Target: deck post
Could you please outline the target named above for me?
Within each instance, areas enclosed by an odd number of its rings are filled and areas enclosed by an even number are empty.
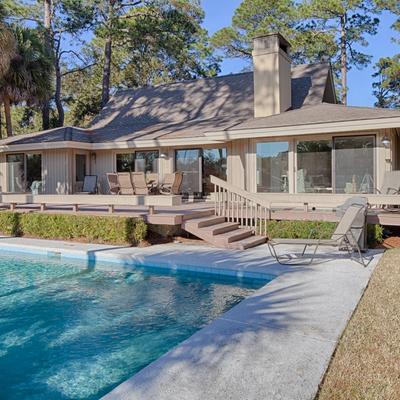
[[[43,212],[47,209],[46,204],[47,203],[41,203],[40,207],[40,211]]]
[[[114,205],[109,205],[108,207],[108,211],[110,214],[114,213]]]
[[[149,214],[149,215],[153,215],[155,214],[155,210],[154,206],[149,206],[148,210]]]
[[[9,211],[14,211],[16,208],[16,203],[10,203],[9,209],[11,210]]]
[[[72,210],[73,212],[77,212],[78,210],[78,205],[77,204],[73,204],[72,206]]]

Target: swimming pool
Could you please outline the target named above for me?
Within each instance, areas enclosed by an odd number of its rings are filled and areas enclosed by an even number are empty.
[[[3,252],[0,258],[0,399],[14,400],[97,399],[226,311],[267,282],[262,280],[248,281],[191,273],[170,273],[152,268],[138,268],[101,264],[89,268],[78,262],[53,259],[39,256],[32,257]]]

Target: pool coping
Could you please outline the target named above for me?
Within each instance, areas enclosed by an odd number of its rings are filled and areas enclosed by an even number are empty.
[[[85,260],[88,264],[102,262],[157,267],[174,271],[191,271],[257,279],[275,278],[227,312],[134,375],[103,397],[103,400],[160,400],[249,399],[313,399],[317,391],[338,341],[361,296],[382,253],[378,251],[371,252],[374,259],[366,269],[347,259],[340,253],[330,253],[328,249],[322,249],[320,263],[312,266],[279,266],[268,254],[266,245],[245,251],[221,250],[207,246],[174,244],[160,245],[142,249],[33,239],[0,237],[0,249],[65,258]],[[290,252],[294,248],[284,248]]]

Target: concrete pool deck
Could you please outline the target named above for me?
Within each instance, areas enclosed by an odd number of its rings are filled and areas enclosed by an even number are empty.
[[[270,256],[266,245],[245,251],[223,250],[201,245],[177,244],[158,245],[146,248],[130,248],[17,238],[0,238],[0,249],[52,255],[85,259],[90,263],[98,261],[117,262],[129,265],[158,265],[164,268],[179,269],[256,278],[275,277],[272,281],[255,292],[229,311],[120,385],[102,399],[107,400],[207,400],[222,399],[239,400],[274,399],[297,400],[314,398],[338,341],[361,296],[380,257],[382,252],[369,252],[374,258],[367,268],[349,260],[344,254],[327,249],[322,249],[317,263],[311,266],[280,266]],[[281,251],[294,250],[282,247]]]

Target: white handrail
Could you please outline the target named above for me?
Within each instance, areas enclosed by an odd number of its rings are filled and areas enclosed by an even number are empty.
[[[255,195],[228,183],[221,179],[211,175],[210,178],[211,182],[215,187],[215,215],[222,216],[229,222],[236,222],[241,226],[252,230],[259,235],[267,235],[267,221],[271,219],[270,208],[268,204],[264,203]]]

